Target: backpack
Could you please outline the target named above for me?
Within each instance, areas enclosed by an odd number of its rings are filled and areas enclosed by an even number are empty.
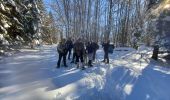
[[[114,48],[115,48],[113,44],[112,44],[110,45],[109,46],[108,52],[110,53],[113,53]]]
[[[99,46],[96,42],[96,50],[99,49]]]
[[[62,44],[59,44],[57,47],[57,51],[60,53],[64,52],[63,51],[63,47]]]

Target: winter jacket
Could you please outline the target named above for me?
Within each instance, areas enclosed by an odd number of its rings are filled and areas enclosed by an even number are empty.
[[[69,50],[73,48],[73,42],[71,40],[67,40],[66,43],[66,48]]]
[[[107,52],[108,52],[110,44],[108,43],[104,43],[103,46],[104,51]]]
[[[81,42],[76,42],[74,45],[74,49],[76,54],[79,55],[83,53],[84,51],[84,44]]]
[[[93,49],[96,51],[98,48],[99,50],[99,45],[97,43],[93,42],[92,45]]]
[[[60,44],[62,43],[58,44],[57,49],[58,53],[63,53],[64,55],[67,51],[66,46],[65,44]]]
[[[88,44],[86,47],[87,53],[89,54],[94,52],[94,48],[92,44]]]

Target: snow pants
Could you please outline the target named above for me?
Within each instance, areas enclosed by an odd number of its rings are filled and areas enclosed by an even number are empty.
[[[104,51],[104,63],[107,59],[107,63],[109,63],[109,55],[108,51]]]
[[[68,52],[68,59],[70,60],[71,53],[72,49],[69,49]]]
[[[75,53],[76,55],[76,61],[78,64],[79,60],[83,63],[84,62],[83,57],[83,52],[78,52],[80,53]]]
[[[64,53],[59,53],[59,57],[58,61],[57,66],[60,67],[60,63],[63,57],[63,60],[64,66],[68,66],[66,64],[66,54]]]

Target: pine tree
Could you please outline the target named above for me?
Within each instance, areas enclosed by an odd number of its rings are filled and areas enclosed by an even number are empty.
[[[27,43],[32,42],[32,39],[37,38],[38,38],[38,34],[40,30],[39,25],[40,27],[40,19],[39,14],[40,14],[39,10],[37,6],[38,1],[43,1],[41,0],[11,0],[5,1],[7,0],[1,0],[0,3],[0,33],[3,35],[4,39],[5,40],[9,42],[9,44],[19,44],[24,43],[29,44]]]

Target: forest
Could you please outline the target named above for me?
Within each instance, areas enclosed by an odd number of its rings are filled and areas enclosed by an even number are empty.
[[[133,46],[133,44],[139,44],[144,43],[148,45],[148,46],[153,45],[155,41],[170,40],[165,38],[170,36],[168,34],[169,31],[167,27],[165,27],[167,29],[162,29],[162,25],[163,21],[167,21],[167,26],[168,26],[169,11],[168,10],[169,5],[166,3],[170,0],[124,0],[126,1],[118,0],[85,0],[87,1],[79,0],[53,0],[50,2],[48,2],[48,9],[42,0],[24,0],[26,1],[18,0],[15,1],[11,0],[2,0],[1,3],[0,12],[1,22],[0,20],[1,30],[0,28],[1,34],[0,33],[1,40],[1,44],[6,43],[11,45],[16,44],[23,44],[28,45],[33,39],[37,39],[44,43],[56,43],[62,38],[73,37],[71,38],[80,37],[85,37],[84,39],[90,40],[101,41],[110,39],[116,46]],[[168,32],[161,32],[165,30]]]
[[[170,90],[169,86],[170,82],[170,27],[170,0],[0,0],[0,99],[3,100],[136,100],[140,98],[142,100],[170,100]]]

